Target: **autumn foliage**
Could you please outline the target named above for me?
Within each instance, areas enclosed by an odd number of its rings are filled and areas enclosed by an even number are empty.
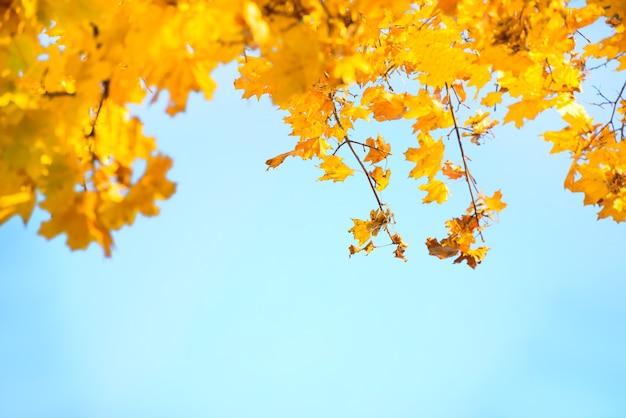
[[[429,254],[476,266],[487,254],[483,231],[506,206],[501,190],[482,192],[471,172],[467,149],[481,145],[497,124],[512,123],[519,128],[549,108],[558,111],[563,121],[542,137],[552,144],[552,152],[571,155],[571,168],[563,182],[568,190],[584,193],[584,204],[599,206],[598,217],[626,221],[625,83],[617,95],[604,98],[605,120],[595,120],[579,97],[583,83],[593,72],[589,62],[613,66],[617,78],[626,67],[626,3],[622,0],[591,0],[574,6],[563,0],[118,0],[47,0],[0,0],[0,224],[17,215],[27,223],[36,205],[50,214],[38,233],[49,239],[64,233],[71,249],[82,249],[97,241],[108,257],[113,245],[112,232],[132,223],[138,214],[157,215],[156,201],[172,196],[176,187],[166,176],[173,161],[159,152],[155,140],[142,134],[142,121],[129,115],[128,105],[168,95],[167,114],[184,112],[190,92],[201,92],[209,100],[216,86],[210,74],[220,63],[238,62],[239,76],[234,82],[245,98],[268,96],[285,115],[284,120],[291,128],[295,147],[267,161],[268,168],[276,168],[289,157],[318,161],[322,180],[342,181],[351,176],[361,176],[375,203],[367,218],[352,219],[350,255],[390,244],[396,257],[403,259],[407,245],[394,229],[394,214],[382,197],[393,173],[400,176],[388,161],[391,153],[403,154],[413,166],[408,175],[418,181],[424,204],[447,202],[451,182],[464,184],[467,211],[446,222],[447,236],[425,239]],[[412,124],[413,145],[407,148],[380,135],[362,138],[357,124],[405,120]],[[584,34],[591,24],[602,25],[610,35],[593,43]],[[502,118],[493,116],[495,106],[507,109]]]

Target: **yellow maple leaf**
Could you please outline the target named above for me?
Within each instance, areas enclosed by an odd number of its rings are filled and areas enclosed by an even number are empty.
[[[267,54],[272,66],[262,77],[264,83],[271,86],[271,95],[273,102],[277,105],[284,105],[295,95],[303,94],[313,87],[319,80],[323,73],[323,65],[324,57],[322,51],[322,46],[312,29],[303,25],[292,25],[282,38],[282,44]]]
[[[32,191],[27,190],[23,190],[19,192],[0,196],[0,224],[4,223],[8,219],[15,215],[20,215],[24,224],[26,224],[34,208],[36,197]]]
[[[386,143],[383,137],[378,134],[376,140],[370,137],[366,139],[366,144],[369,148],[368,154],[366,156],[364,160],[366,162],[370,162],[371,164],[375,164],[381,161],[386,158],[390,155],[390,145]]]
[[[487,207],[488,208],[496,212],[500,212],[502,209],[506,208],[507,204],[501,201],[502,195],[501,191],[497,190],[493,195],[492,197],[488,197],[486,196],[483,198]]]
[[[148,160],[144,174],[130,190],[125,199],[134,208],[146,216],[153,216],[159,213],[159,209],[156,205],[155,200],[163,200],[168,198],[176,191],[176,184],[167,179],[166,175],[172,164],[172,160],[168,157],[162,155],[158,155]]]
[[[369,222],[358,219],[352,219],[353,223],[354,223],[353,227],[348,230],[348,232],[353,233],[354,239],[358,241],[358,245],[361,246],[370,239],[371,235],[371,229],[369,225]]]
[[[330,144],[325,140],[319,137],[314,137],[316,138],[311,138],[301,141],[296,145],[295,149],[296,153],[304,159],[310,159],[315,156],[320,157],[324,155],[328,149],[332,148]]]
[[[248,57],[244,60],[241,60],[238,68],[240,75],[240,77],[234,80],[234,86],[236,89],[243,90],[242,98],[246,99],[255,96],[259,100],[262,95],[269,93],[269,88],[262,80],[261,75],[267,72],[271,67],[271,63],[266,59],[258,57]]]
[[[552,143],[552,148],[550,151],[551,154],[567,151],[576,152],[583,142],[581,135],[569,126],[567,126],[559,131],[547,131],[542,135],[544,140]]]
[[[369,87],[364,91],[361,102],[365,105],[369,106],[373,114],[374,119],[378,121],[385,121],[398,119],[402,117],[406,111],[406,106],[404,102],[404,96],[388,92],[381,86],[377,86],[373,87]]]
[[[446,201],[449,195],[449,191],[445,183],[439,180],[435,179],[431,179],[426,183],[419,186],[419,189],[428,192],[427,196],[423,198],[422,203],[429,203],[436,202],[440,204]]]
[[[51,213],[51,219],[42,223],[38,233],[48,239],[50,239],[64,232],[67,236],[67,245],[72,249],[86,249],[92,241],[99,242],[108,258],[111,254],[111,249],[113,242],[110,232],[97,218],[98,194],[93,192],[80,192],[74,194],[65,204],[59,205],[60,200],[45,200],[40,206]]]
[[[417,179],[423,176],[431,178],[435,176],[437,172],[441,169],[441,165],[444,154],[444,145],[442,140],[434,141],[430,135],[424,134],[420,134],[418,137],[420,145],[420,148],[410,148],[404,153],[406,160],[411,161],[416,163],[416,165],[409,174],[409,177]]]
[[[488,107],[493,107],[502,102],[502,94],[504,93],[500,90],[501,91],[490,92],[483,98],[481,100],[481,105]]]
[[[366,255],[369,255],[375,248],[373,241],[370,240],[362,249],[366,252]]]
[[[326,172],[325,174],[317,180],[333,180],[333,182],[338,182],[344,181],[346,177],[353,175],[354,171],[350,167],[343,163],[343,158],[335,155],[326,155],[321,157],[323,161],[319,167]]]
[[[336,61],[333,70],[333,76],[341,81],[345,84],[351,84],[355,82],[359,73],[366,74],[371,73],[372,69],[370,65],[362,55],[350,55]]]
[[[585,132],[590,129],[593,121],[583,106],[579,103],[573,101],[557,109],[563,118],[575,132]]]

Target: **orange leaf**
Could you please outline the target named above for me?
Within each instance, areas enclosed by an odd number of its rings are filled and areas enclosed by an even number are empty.
[[[449,178],[453,180],[458,179],[464,176],[465,176],[465,172],[460,166],[456,165],[454,165],[450,160],[446,160],[448,161],[445,161],[444,166],[442,169],[442,173]]]
[[[452,257],[457,255],[459,251],[458,249],[443,245],[435,238],[428,238],[426,241],[426,245],[428,249],[429,254],[437,257],[441,259]]]
[[[371,162],[371,164],[375,164],[381,161],[386,158],[390,155],[390,145],[384,142],[384,138],[378,135],[375,141],[372,137],[366,139],[366,145],[369,146],[369,151],[364,160],[366,162]]]
[[[282,164],[287,157],[292,156],[296,153],[293,149],[292,151],[285,153],[281,154],[266,161],[265,164],[268,165],[267,170],[271,168],[275,168]]]
[[[438,4],[438,8],[442,10],[445,14],[450,15],[456,15],[457,9],[457,5],[459,1],[460,0],[439,0]]]

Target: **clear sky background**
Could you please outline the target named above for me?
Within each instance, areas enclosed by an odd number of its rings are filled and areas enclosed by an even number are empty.
[[[608,220],[596,221],[595,208],[582,207],[582,197],[562,190],[569,163],[566,155],[549,155],[549,147],[536,134],[549,125],[558,130],[560,120],[552,113],[520,132],[508,126],[498,131],[498,137],[468,151],[479,187],[489,194],[500,188],[509,207],[501,213],[501,222],[484,232],[491,251],[477,270],[429,256],[423,242],[427,236],[445,236],[444,220],[461,212],[469,203],[464,182],[452,185],[452,204],[424,206],[417,182],[405,178],[411,166],[402,162],[404,148],[417,145],[409,130],[389,124],[376,127],[393,142],[397,165],[383,197],[396,213],[397,229],[409,244],[407,264],[393,258],[390,247],[348,258],[350,217],[366,217],[375,202],[361,172],[341,184],[315,181],[323,173],[311,162],[288,159],[279,169],[265,172],[264,160],[291,149],[294,139],[276,111],[266,102],[242,101],[232,87],[233,66],[217,72],[220,88],[211,104],[193,96],[187,112],[171,119],[159,105],[138,110],[163,150],[176,161],[170,177],[179,184],[176,196],[160,205],[163,213],[117,233],[113,258],[105,259],[100,248],[71,253],[61,237],[49,242],[35,234],[43,215],[37,213],[26,228],[16,218],[0,229],[0,417],[23,418],[343,418],[406,418],[626,417],[626,310],[625,227]]]

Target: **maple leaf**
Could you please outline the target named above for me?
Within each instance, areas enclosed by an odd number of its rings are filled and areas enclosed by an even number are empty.
[[[0,224],[5,222],[14,215],[21,215],[24,224],[26,224],[34,208],[36,197],[31,191],[23,190],[22,191],[11,194],[0,196]]]
[[[449,178],[453,180],[461,178],[466,175],[465,171],[459,166],[454,164],[449,160],[446,160],[442,169],[442,174]]]
[[[371,164],[375,164],[387,158],[390,154],[390,145],[385,142],[384,138],[378,135],[375,141],[372,137],[366,139],[366,144],[369,148],[368,154],[366,156],[364,160],[366,162],[370,162]]]
[[[270,89],[263,81],[261,75],[268,72],[271,67],[271,63],[265,59],[258,57],[247,57],[244,62],[245,64],[238,67],[240,77],[234,80],[234,88],[244,91],[241,97],[246,99],[255,96],[259,100],[262,95],[269,93]]]
[[[419,189],[428,192],[427,196],[422,199],[423,203],[427,203],[436,202],[440,204],[446,201],[449,195],[449,191],[445,183],[439,180],[435,179],[431,179],[426,183],[419,186]]]
[[[326,172],[325,174],[317,180],[333,180],[333,182],[344,181],[346,177],[353,175],[354,171],[348,166],[343,163],[343,158],[335,155],[326,155],[321,157],[323,161],[319,167]]]
[[[401,118],[407,110],[404,101],[404,97],[400,95],[394,94],[387,91],[381,86],[377,86],[375,87],[369,87],[364,91],[361,102],[365,105],[369,106],[373,114],[374,119],[381,121],[393,120]]]
[[[506,208],[507,204],[501,201],[502,195],[501,191],[497,190],[493,195],[492,197],[484,197],[485,205],[491,210],[496,212],[500,212],[502,209]]]
[[[135,208],[145,216],[153,216],[159,213],[159,209],[154,201],[168,199],[176,191],[176,184],[167,179],[166,175],[172,164],[172,160],[168,157],[162,155],[158,155],[149,159],[144,173],[138,181],[129,191],[125,199],[131,207]]]
[[[430,255],[436,256],[440,259],[443,259],[455,256],[459,253],[459,249],[443,245],[435,238],[428,238],[426,241],[426,245],[428,249]]]
[[[325,155],[327,149],[332,148],[329,143],[320,137],[310,138],[299,142],[296,146],[295,150],[296,154],[301,156],[304,159],[309,159],[315,156],[320,157]]]
[[[296,151],[292,150],[292,151],[287,152],[274,157],[270,159],[266,160],[265,164],[268,166],[267,169],[268,170],[271,168],[275,168],[282,164],[287,157],[296,155]]]
[[[480,104],[487,107],[494,107],[498,104],[502,102],[502,96],[503,92],[500,90],[501,91],[489,92],[482,100],[481,98]]]
[[[557,109],[562,116],[562,117],[570,126],[574,131],[579,132],[585,132],[589,130],[592,124],[592,120],[583,106],[576,102],[572,101],[563,106],[562,106]]]
[[[371,111],[362,106],[356,106],[350,102],[345,104],[341,111],[342,114],[350,117],[353,122],[358,119],[362,119],[368,122],[370,121],[369,115]]]
[[[441,168],[441,164],[444,153],[444,145],[442,140],[434,141],[430,135],[420,134],[418,137],[420,145],[420,148],[410,148],[404,153],[406,160],[411,161],[416,163],[416,167],[413,168],[409,174],[410,177],[417,179],[423,176],[430,178],[434,177]]]
[[[352,233],[359,246],[362,246],[365,242],[369,240],[371,236],[371,228],[369,222],[358,219],[352,219],[353,223],[354,223],[353,227],[348,230],[348,232]]]
[[[490,248],[482,246],[474,250],[469,250],[460,254],[453,262],[455,264],[465,261],[470,268],[475,269],[477,264],[481,263],[489,249]]]
[[[371,240],[361,249],[363,250],[367,253],[365,254],[368,255],[373,251],[375,247],[372,241]]]
[[[365,58],[360,55],[353,55],[346,57],[344,57],[336,62],[333,71],[333,76],[338,79],[339,79],[345,84],[351,84],[355,82],[359,73],[368,74],[372,71],[371,67]]]
[[[311,28],[303,25],[290,27],[283,36],[280,46],[268,53],[268,58],[271,62],[272,66],[263,77],[263,82],[272,86],[271,91],[272,100],[278,105],[284,105],[293,96],[306,93],[310,89],[318,82],[323,73],[323,62],[322,45]]]
[[[409,245],[404,242],[403,243],[402,237],[398,234],[397,233],[393,235],[392,234],[391,239],[393,244],[396,245],[396,249],[394,250],[394,254],[395,258],[399,258],[406,262],[407,260],[404,254],[408,246]]]
[[[50,239],[62,233],[66,233],[67,237],[67,244],[72,250],[81,249],[86,249],[92,241],[98,242],[102,247],[107,257],[111,256],[111,249],[113,242],[111,235],[107,228],[99,221],[97,216],[98,194],[91,192],[80,192],[75,194],[67,201],[70,203],[58,207],[53,200],[49,200],[42,202],[41,206],[47,209],[51,214],[51,219],[42,223],[38,233],[48,239]]]

